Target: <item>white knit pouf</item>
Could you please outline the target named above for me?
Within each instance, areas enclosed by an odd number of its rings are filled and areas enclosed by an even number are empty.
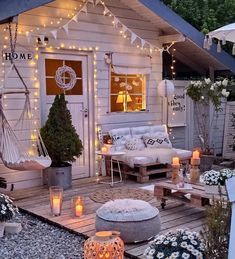
[[[159,233],[161,226],[160,215],[158,209],[152,206],[147,202],[141,200],[127,199],[118,199],[106,203],[96,211],[96,231],[103,231],[107,230],[112,231],[120,231],[122,240],[126,243],[137,242],[147,240]]]

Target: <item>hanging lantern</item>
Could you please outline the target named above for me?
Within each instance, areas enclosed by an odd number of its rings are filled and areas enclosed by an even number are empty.
[[[98,259],[96,258],[103,259],[123,259],[124,257],[124,244],[121,238],[118,236],[119,232],[103,231],[95,233],[95,236],[91,237],[87,240],[85,241],[84,248],[84,258],[87,259]]]
[[[157,88],[158,92],[158,96],[166,97],[170,96],[174,94],[174,89],[175,87],[173,83],[169,80],[165,80],[167,79],[163,80],[159,83]]]

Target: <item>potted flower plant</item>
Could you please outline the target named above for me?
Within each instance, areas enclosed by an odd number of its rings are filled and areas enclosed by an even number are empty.
[[[16,213],[19,213],[18,209],[13,203],[11,199],[7,196],[3,194],[0,194],[0,237],[2,237],[4,232],[5,222],[9,220],[14,217]]]
[[[206,171],[203,176],[203,181],[205,185],[205,192],[209,194],[217,194],[215,195],[222,194],[226,194],[225,185],[226,180],[234,176],[234,171],[233,171],[229,169],[223,169],[219,171],[212,170],[208,171]]]
[[[76,133],[76,129],[72,124],[72,120],[70,112],[67,107],[67,102],[66,102],[64,94],[56,95],[56,96],[49,113],[48,118],[44,126],[42,127],[40,132],[43,140],[48,152],[50,157],[51,157],[52,163],[50,167],[43,170],[43,180],[45,185],[52,186],[54,185],[63,187],[65,189],[71,188],[72,178],[72,169],[71,162],[73,162],[82,154],[83,146],[78,134]]]
[[[221,109],[222,99],[228,97],[230,92],[226,90],[230,82],[226,79],[220,80],[213,82],[208,78],[198,81],[192,81],[189,85],[186,90],[186,94],[194,101],[195,127],[199,139],[201,144],[201,149],[202,151],[200,168],[203,172],[211,169],[214,159],[212,146],[209,140],[213,138],[212,131],[215,127],[214,126],[215,121],[214,120],[218,113]],[[214,110],[211,120],[210,117],[210,106],[211,104]]]
[[[146,259],[169,258],[176,258],[195,259],[193,258],[203,259],[204,249],[205,251],[205,246],[203,242],[198,233],[189,231],[184,229],[180,229],[175,232],[169,232],[165,234],[161,235],[157,235],[154,240],[149,243],[149,247],[145,251],[144,255]]]

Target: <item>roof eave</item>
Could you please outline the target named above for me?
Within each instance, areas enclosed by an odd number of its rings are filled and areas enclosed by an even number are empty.
[[[162,18],[164,20],[171,26],[175,28],[175,29],[193,42],[204,51],[208,53],[220,63],[225,66],[232,72],[235,74],[235,63],[234,58],[224,51],[220,52],[222,53],[217,53],[216,47],[214,43],[209,51],[204,49],[203,50],[204,35],[173,11],[159,0],[139,0],[139,2],[149,9],[158,16]]]
[[[0,6],[2,6],[4,8],[0,8],[0,23],[4,23],[8,22],[12,20],[12,17],[16,16],[31,9],[41,6],[50,2],[55,1],[53,0],[19,0],[0,0]]]

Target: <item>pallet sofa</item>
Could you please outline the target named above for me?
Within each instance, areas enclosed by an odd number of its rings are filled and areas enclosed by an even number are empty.
[[[166,125],[148,125],[150,126],[128,127],[109,130],[109,134],[113,143],[112,149],[118,151],[124,151],[125,155],[117,157],[121,165],[122,173],[126,176],[131,175],[137,177],[137,182],[143,183],[149,181],[149,176],[153,174],[157,174],[161,173],[170,174],[172,157],[177,156],[182,160],[188,160],[191,156],[193,152],[186,150],[173,148],[168,135]],[[110,164],[107,158],[106,165],[106,171],[108,175],[110,172]]]

